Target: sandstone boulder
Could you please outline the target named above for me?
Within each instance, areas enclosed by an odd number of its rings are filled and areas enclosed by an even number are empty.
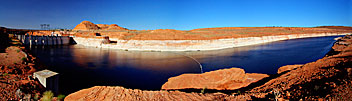
[[[81,23],[76,26],[73,30],[97,30],[100,28],[98,26],[91,22],[87,21],[82,21]]]
[[[283,66],[278,69],[277,73],[279,74],[286,71],[295,69],[296,68],[303,66],[301,65],[285,65],[287,66]]]
[[[258,74],[254,73],[250,74],[246,74],[244,70],[239,68],[232,68],[228,69],[225,69],[208,72],[201,74],[182,74],[182,75],[170,78],[169,79],[162,87],[162,89],[168,90],[173,89],[191,89],[189,88],[196,89],[201,89],[206,88],[206,89],[227,90],[231,90],[236,89],[247,86],[251,83],[255,82],[263,78],[268,77],[268,75],[264,74]]]

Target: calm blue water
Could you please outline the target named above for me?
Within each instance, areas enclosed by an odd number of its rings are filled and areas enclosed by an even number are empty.
[[[258,73],[275,74],[278,68],[285,65],[300,64],[311,62],[323,57],[331,48],[337,36],[325,37],[289,40],[285,41],[281,41],[258,45],[211,51],[187,52],[150,52],[124,51],[112,49],[89,48],[78,45],[50,47],[32,47],[31,49],[34,55],[38,57],[40,61],[48,66],[50,70],[60,73],[59,85],[60,93],[67,94],[77,91],[84,88],[88,88],[94,86],[121,86],[129,88],[152,90],[158,90],[166,82],[168,78],[185,73],[200,73],[201,71],[199,64],[195,61],[199,61],[203,68],[204,72],[226,68],[236,67],[241,68],[250,73]]]

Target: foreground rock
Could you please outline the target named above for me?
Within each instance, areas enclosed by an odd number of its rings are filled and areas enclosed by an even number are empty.
[[[235,97],[220,93],[212,94],[189,93],[188,93],[177,91],[145,91],[133,89],[126,89],[122,87],[114,87],[100,86],[96,86],[91,88],[81,90],[77,92],[73,93],[69,95],[65,98],[65,101],[164,101],[175,100],[179,101],[190,100],[194,101],[215,100],[232,100],[237,99],[246,100],[250,100],[250,96],[241,96]]]
[[[279,68],[277,73],[279,74],[283,72],[292,70],[302,66],[303,65],[285,65],[287,66],[283,66]]]
[[[268,75],[264,74],[246,74],[244,70],[239,68],[232,68],[228,69],[219,70],[208,72],[201,74],[183,74],[179,76],[170,78],[169,79],[162,87],[162,89],[168,90],[173,89],[191,89],[189,88],[196,89],[201,89],[206,88],[206,89],[227,90],[231,90],[236,89],[247,86],[251,83],[255,82],[263,78],[268,77]]]

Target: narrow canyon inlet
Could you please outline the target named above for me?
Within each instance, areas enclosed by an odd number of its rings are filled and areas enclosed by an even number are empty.
[[[258,73],[275,74],[278,68],[285,65],[300,64],[311,62],[323,57],[328,52],[335,41],[334,38],[339,37],[340,36],[330,36],[328,37],[321,37],[289,40],[234,48],[210,51],[186,52],[153,52],[129,51],[79,46],[81,45],[74,45],[47,47],[35,46],[30,48],[34,55],[38,57],[42,63],[48,66],[50,70],[60,73],[59,78],[59,85],[60,93],[69,94],[82,89],[97,86],[122,86],[128,88],[147,90],[160,90],[161,86],[168,80],[168,78],[180,75],[184,73],[198,73],[233,67],[243,68],[248,73]]]

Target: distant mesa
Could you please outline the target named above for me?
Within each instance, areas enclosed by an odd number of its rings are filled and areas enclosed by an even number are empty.
[[[97,30],[129,30],[126,28],[121,27],[116,24],[110,24],[112,25],[104,24],[95,24],[89,21],[82,21],[81,23],[76,26],[73,30],[80,30],[84,31]]]

